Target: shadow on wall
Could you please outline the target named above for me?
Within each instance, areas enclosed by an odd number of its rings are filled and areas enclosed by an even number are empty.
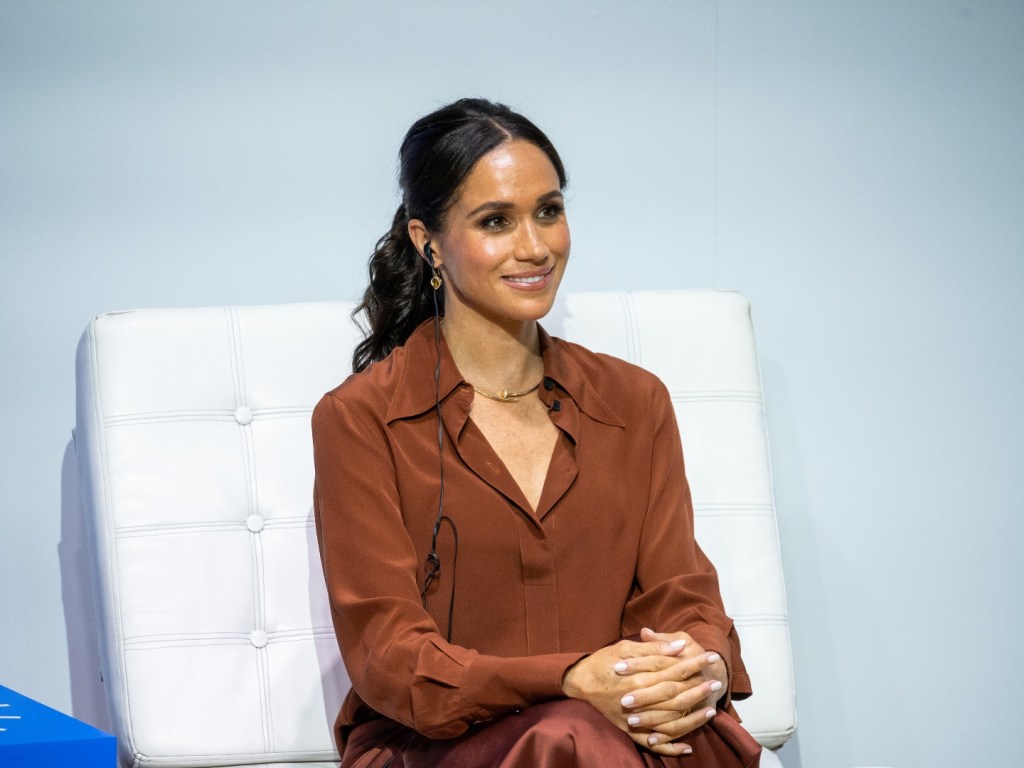
[[[801,676],[812,694],[797,702],[797,712],[802,713],[796,733],[778,753],[786,768],[801,768],[800,747],[801,727],[809,727],[807,741],[813,745],[815,725],[822,722],[814,713],[814,708],[824,703],[820,697],[822,691],[836,723],[846,723],[847,719],[838,671],[833,630],[828,620],[827,597],[822,581],[820,527],[811,511],[805,479],[806,466],[797,427],[800,421],[795,409],[785,367],[768,358],[760,357],[760,366],[765,395],[765,406],[771,434],[771,457],[777,516],[786,570],[786,583],[797,690],[799,695]],[[833,729],[828,736],[832,741],[829,751],[842,761],[851,752],[847,732]],[[798,629],[813,625],[796,617],[797,612],[813,606],[818,618],[813,622],[815,637],[809,637]]]
[[[800,752],[800,746],[799,741],[800,733],[799,728],[791,738],[780,748],[776,752],[777,755],[784,768],[803,768]]]
[[[69,662],[72,709],[73,716],[106,732],[112,732],[106,703],[98,642],[97,614],[83,506],[78,478],[76,453],[73,439],[65,446],[61,474],[61,535],[58,551],[61,574],[61,588]]]

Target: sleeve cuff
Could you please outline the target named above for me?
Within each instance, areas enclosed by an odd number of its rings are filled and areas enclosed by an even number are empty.
[[[462,690],[464,700],[475,702],[477,709],[473,718],[483,722],[512,710],[526,707],[539,701],[561,697],[563,693],[562,682],[566,669],[585,655],[577,653],[561,653],[538,656],[505,658],[492,656],[478,656],[466,669]]]

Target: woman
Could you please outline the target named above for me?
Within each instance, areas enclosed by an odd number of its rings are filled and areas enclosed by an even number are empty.
[[[322,399],[313,415],[316,472],[315,511],[322,558],[339,643],[353,686],[337,721],[344,768],[370,766],[748,766],[757,765],[760,748],[734,720],[730,700],[751,693],[732,622],[723,612],[714,570],[693,539],[692,511],[674,414],[665,386],[644,370],[548,336],[537,323],[551,308],[569,256],[570,240],[563,199],[566,175],[553,145],[535,125],[506,107],[481,100],[461,100],[415,122],[400,150],[402,201],[390,232],[377,243],[363,304],[370,332],[354,353],[354,375]]]

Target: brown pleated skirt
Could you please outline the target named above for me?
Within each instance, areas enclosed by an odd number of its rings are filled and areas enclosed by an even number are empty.
[[[474,727],[458,738],[447,740],[431,740],[402,725],[383,718],[358,725],[349,734],[340,768],[757,768],[762,748],[729,713],[721,712],[707,724],[682,739],[694,749],[692,755],[681,757],[664,757],[642,749],[586,702],[565,699],[539,704],[489,724]]]

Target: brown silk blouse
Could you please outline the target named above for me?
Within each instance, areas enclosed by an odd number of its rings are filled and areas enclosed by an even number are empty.
[[[666,387],[653,375],[632,365],[541,333],[545,378],[538,392],[559,432],[538,509],[533,509],[469,415],[475,392],[459,373],[442,338],[440,386],[443,419],[444,511],[454,525],[443,524],[437,541],[442,572],[429,589],[425,611],[420,596],[440,492],[433,322],[427,321],[386,359],[351,377],[322,399],[313,412],[316,526],[333,619],[343,658],[353,686],[336,721],[342,750],[350,726],[382,715],[435,739],[458,736],[470,726],[560,696],[564,670],[586,654],[647,627],[663,632],[686,631],[705,649],[717,651],[727,663],[731,697],[744,699],[751,691],[733,622],[724,614],[715,570],[694,540],[692,507],[675,416]],[[445,640],[453,591],[452,640]]]

